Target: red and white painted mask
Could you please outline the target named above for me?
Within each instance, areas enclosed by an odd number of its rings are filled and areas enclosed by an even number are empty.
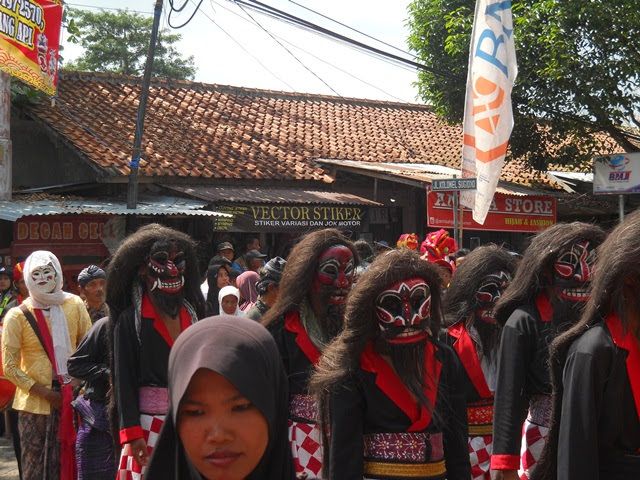
[[[423,278],[415,277],[399,281],[391,285],[377,297],[375,307],[377,319],[384,339],[391,344],[403,344],[419,342],[428,336],[431,313],[431,291],[427,282]]]
[[[186,264],[184,253],[182,251],[178,251],[174,245],[156,243],[151,249],[147,264],[147,286],[150,292],[156,291],[171,295],[181,292],[184,286],[184,275]]]
[[[341,245],[334,245],[323,252],[319,258],[317,271],[312,283],[312,293],[326,299],[330,305],[340,305],[346,303],[346,298],[352,286],[354,277],[355,267],[354,257],[352,252],[347,246]]]
[[[50,293],[55,290],[57,281],[57,274],[54,266],[50,264],[46,264],[37,267],[32,270],[30,274],[32,282],[32,288],[36,289],[42,293]]]
[[[475,294],[476,306],[476,318],[491,324],[495,324],[494,307],[512,279],[511,275],[507,272],[503,271],[499,271],[488,275],[482,280]]]
[[[591,279],[596,258],[596,251],[589,241],[583,240],[575,243],[560,253],[554,264],[553,273],[553,285],[557,295],[561,300],[573,302],[585,302],[589,299],[588,289]]]

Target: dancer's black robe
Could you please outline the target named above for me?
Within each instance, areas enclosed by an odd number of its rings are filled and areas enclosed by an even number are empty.
[[[640,351],[637,340],[631,333],[625,334],[617,317],[611,314],[606,321],[590,328],[570,346],[564,369],[562,406],[559,429],[559,440],[557,452],[557,480],[621,480],[640,479]]]
[[[431,379],[431,383],[425,390],[426,397],[435,407],[434,414],[427,408],[420,406],[388,363],[368,345],[361,357],[360,368],[349,376],[348,380],[337,388],[330,401],[331,418],[330,433],[330,462],[328,476],[331,480],[362,480],[363,476],[367,478],[386,478],[365,473],[365,462],[381,460],[364,456],[365,441],[363,435],[378,433],[427,433],[434,437],[441,433],[446,471],[445,475],[422,478],[446,478],[450,480],[466,480],[470,478],[465,401],[461,383],[461,365],[450,348],[438,341],[427,343],[425,363],[426,377]],[[404,478],[396,476],[390,478]]]

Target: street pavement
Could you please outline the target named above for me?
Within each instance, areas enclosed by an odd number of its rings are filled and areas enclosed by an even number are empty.
[[[0,479],[5,480],[19,480],[18,469],[13,450],[12,444],[10,439],[4,437],[0,437]]]

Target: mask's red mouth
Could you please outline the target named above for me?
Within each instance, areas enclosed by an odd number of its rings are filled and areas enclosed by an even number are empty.
[[[560,299],[567,301],[576,302],[585,302],[589,300],[588,288],[584,287],[580,288],[564,288],[560,290],[558,295]]]
[[[157,278],[151,287],[151,291],[156,290],[169,294],[173,294],[177,293],[181,291],[184,285],[184,277],[183,276],[179,277],[172,277],[168,279],[163,279]]]

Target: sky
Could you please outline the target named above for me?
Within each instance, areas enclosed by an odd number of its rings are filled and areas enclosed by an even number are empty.
[[[183,35],[178,47],[185,57],[193,54],[197,70],[195,81],[265,89],[336,95],[351,97],[420,103],[414,84],[418,74],[412,68],[386,62],[315,34],[301,30],[247,9],[250,15],[285,46],[287,51],[266,32],[255,24],[236,4],[228,0],[204,0],[191,22],[177,32]],[[318,16],[298,5],[309,8],[407,52],[406,40],[410,32],[406,25],[408,0],[261,0],[265,3],[350,37],[406,57],[407,55]],[[69,0],[67,6],[95,11],[99,8],[124,8],[151,16],[155,2],[151,0]],[[67,42],[63,32],[64,59],[72,60],[82,53],[81,47]],[[197,0],[187,0],[188,4],[182,14],[172,17],[172,24],[182,24],[196,8]],[[169,10],[169,0],[164,0],[161,26],[167,28],[167,14]],[[174,5],[182,4],[183,0],[173,0]]]

